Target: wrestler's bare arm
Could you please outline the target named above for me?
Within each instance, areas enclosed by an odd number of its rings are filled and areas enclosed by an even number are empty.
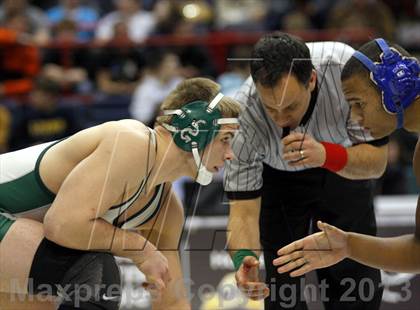
[[[420,272],[420,198],[417,203],[416,222],[416,234],[403,236],[394,238],[380,238],[370,237],[349,233],[350,258],[354,259],[362,263],[386,270],[400,272]],[[413,167],[418,185],[420,180],[420,144],[418,141],[413,160]]]
[[[68,247],[85,250],[108,250],[117,255],[131,258],[139,253],[128,250],[141,249],[147,244],[144,238],[135,233],[119,229],[99,218],[114,204],[119,201],[126,190],[137,188],[145,169],[145,160],[141,156],[147,156],[143,149],[147,149],[148,140],[140,138],[136,133],[128,131],[124,126],[116,125],[108,128],[94,150],[83,159],[70,171],[62,184],[52,205],[46,215],[44,222],[46,237],[59,244]]]
[[[295,242],[281,249],[279,252],[280,257],[273,262],[277,266],[285,265],[279,270],[282,273],[291,271],[297,269],[293,276],[298,276],[315,269],[327,267],[336,263],[347,257],[369,266],[380,269],[396,272],[420,273],[420,197],[417,203],[416,222],[416,230],[415,234],[402,236],[391,238],[383,238],[354,233],[346,233],[330,225],[320,222],[319,227],[323,231],[309,236]],[[413,161],[413,167],[417,180],[418,184],[420,180],[420,143],[418,142],[416,148]],[[302,261],[307,263],[302,265]]]
[[[413,168],[417,183],[417,186],[420,187],[420,137],[419,139],[416,146],[413,158]],[[416,228],[415,235],[418,240],[420,240],[420,202],[418,202],[416,212]]]
[[[185,287],[189,282],[184,282],[179,252],[180,241],[184,222],[184,213],[182,205],[169,184],[165,184],[164,201],[155,221],[153,221],[152,225],[148,230],[142,231],[143,236],[147,237],[163,254],[167,258],[172,279],[168,284],[168,286],[159,300],[153,300],[153,310],[168,310],[173,309],[186,310],[191,309],[189,303]]]
[[[388,153],[388,146],[386,145],[378,147],[368,144],[360,144],[347,148],[348,160],[346,166],[341,170],[337,174],[343,177],[351,179],[356,179],[379,178],[384,172],[386,168]]]

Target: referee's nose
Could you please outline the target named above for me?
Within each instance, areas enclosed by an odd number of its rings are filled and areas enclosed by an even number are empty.
[[[290,122],[290,117],[282,113],[278,113],[274,115],[273,114],[273,119],[276,124],[280,127],[288,127]]]

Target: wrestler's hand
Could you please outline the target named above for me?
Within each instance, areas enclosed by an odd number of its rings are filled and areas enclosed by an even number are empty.
[[[284,146],[283,151],[283,158],[287,161],[290,166],[300,166],[304,165],[312,167],[321,167],[325,163],[326,157],[326,153],[325,149],[323,145],[312,138],[309,134],[297,133],[292,133],[281,140]]]
[[[140,271],[144,274],[146,278],[146,282],[142,286],[151,293],[152,297],[158,299],[160,298],[167,285],[171,281],[171,277],[169,271],[167,258],[151,244],[149,243],[146,247],[142,252],[142,256],[139,260],[134,262]]]
[[[348,237],[347,233],[331,225],[317,221],[318,227],[321,231],[294,242],[282,248],[278,252],[279,258],[273,260],[274,266],[279,266],[278,273],[285,273],[294,270],[290,274],[291,277],[297,277],[316,269],[328,267],[337,263],[349,256]]]
[[[238,288],[248,297],[253,300],[258,300],[266,298],[269,294],[269,290],[265,283],[260,281],[259,276],[259,261],[255,257],[251,256],[245,257],[241,266],[236,273],[235,276]]]

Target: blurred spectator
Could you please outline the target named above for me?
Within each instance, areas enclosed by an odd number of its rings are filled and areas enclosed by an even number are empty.
[[[214,16],[213,9],[206,0],[201,0],[195,1],[185,0],[180,2],[179,8],[182,18],[181,22],[177,26],[176,33],[180,34],[187,33],[204,33],[208,32]]]
[[[18,12],[16,13],[11,13],[7,15],[3,25],[0,29],[0,48],[2,55],[0,62],[0,96],[13,96],[26,94],[31,90],[33,77],[39,72],[40,66],[40,58],[38,48],[32,44],[31,36],[28,35],[29,27],[27,16]]]
[[[153,121],[157,115],[157,112],[160,105],[166,97],[177,85],[182,79],[179,74],[180,65],[178,56],[168,51],[158,51],[154,50],[150,52],[150,56],[146,58],[146,64],[144,76],[141,82],[134,92],[133,99],[131,104],[130,111],[133,117],[149,126],[153,126]]]
[[[221,85],[221,92],[228,96],[233,97],[250,74],[249,67],[249,61],[244,59],[249,59],[251,54],[252,49],[244,46],[240,47],[235,47],[232,51],[229,56],[230,60],[227,65],[227,71],[219,76],[216,82]]]
[[[174,49],[175,53],[179,56],[181,63],[181,75],[185,78],[191,78],[195,77],[202,76],[213,78],[217,75],[213,60],[209,54],[208,49],[203,46],[194,45],[196,46],[179,46]]]
[[[114,25],[114,36],[109,42],[110,46],[99,50],[97,56],[99,68],[96,71],[96,78],[98,89],[106,94],[115,95],[131,95],[139,82],[142,68],[144,64],[142,55],[138,49],[130,47],[129,44],[131,41],[128,35],[127,25],[122,22]]]
[[[49,41],[49,37],[48,20],[46,16],[43,11],[33,6],[29,5],[27,0],[4,0],[0,8],[0,23],[4,23],[7,19],[8,21],[10,15],[14,16],[18,15],[22,15],[26,17],[28,25],[27,30],[32,36],[32,41],[39,45],[44,45]]]
[[[282,23],[282,29],[287,30],[285,31],[305,30],[314,28],[314,25],[312,23],[311,18],[315,13],[314,8],[309,1],[303,0],[297,0],[294,9],[288,12],[288,14],[284,16]]]
[[[0,107],[0,154],[3,153],[8,152],[9,148],[9,145],[8,140],[10,135],[11,129],[11,114],[9,110],[5,105],[1,104]]]
[[[156,24],[154,34],[164,35],[169,34],[176,32],[177,26],[181,23],[183,18],[180,7],[180,3],[169,0],[161,0],[156,3],[155,7],[153,12],[156,19]]]
[[[144,41],[154,29],[155,25],[155,20],[154,15],[141,9],[140,1],[136,0],[114,0],[116,11],[109,13],[99,21],[96,32],[96,38],[98,42],[107,42],[115,37],[115,29],[117,24],[124,23],[130,40],[136,43]]]
[[[398,22],[396,26],[396,41],[401,45],[408,48],[411,47],[417,51],[420,40],[420,1],[408,0],[392,1],[394,0],[384,0],[391,10],[393,14],[397,19]]]
[[[200,1],[194,2],[181,0],[177,2],[168,0],[163,0],[158,2],[155,6],[154,14],[157,22],[156,27],[155,34],[164,35],[171,35],[179,37],[189,37],[204,33],[208,31],[212,15],[211,10],[208,5]],[[179,56],[181,63],[181,75],[186,78],[190,78],[200,76],[206,76],[215,77],[217,74],[207,48],[197,45],[179,45],[173,51]]]
[[[101,12],[101,15],[104,15],[110,12],[112,12],[115,7],[114,5],[115,1],[116,0],[89,0],[90,3],[96,8],[98,8],[98,11]],[[137,1],[141,1],[143,10],[152,11],[156,3],[157,3],[163,0],[139,0]],[[178,0],[173,0],[176,1],[180,1]]]
[[[91,55],[88,48],[76,48],[61,49],[53,48],[44,49],[43,65],[42,74],[43,75],[59,84],[62,90],[79,93],[85,93],[92,90],[92,84],[89,79],[90,76],[94,80],[94,68]],[[74,21],[68,20],[63,20],[54,27],[54,41],[62,46],[70,45],[79,42],[77,25]]]
[[[213,12],[211,6],[206,1],[202,0],[193,2],[184,0],[176,2],[168,0],[162,0],[157,2],[154,9],[154,14],[156,21],[155,34],[166,34],[187,35],[207,33],[208,32],[213,21]]]
[[[63,106],[59,104],[60,92],[59,85],[52,81],[41,77],[34,82],[34,88],[31,93],[28,103],[20,106],[14,114],[13,129],[9,143],[11,150],[14,150],[45,142],[64,138],[80,130],[78,117],[73,107],[69,106]]]
[[[163,1],[161,0],[141,0],[142,2],[142,6],[145,10],[152,11],[157,2]],[[175,0],[177,1],[179,0]]]
[[[52,27],[54,27],[61,22],[65,20],[73,21],[76,25],[77,31],[77,36],[79,40],[84,41],[88,41],[92,39],[94,35],[96,24],[98,20],[98,13],[92,8],[88,6],[81,4],[81,0],[61,0],[59,5],[52,8],[47,11],[47,15]]]
[[[114,6],[113,4],[114,0],[89,0],[90,3],[96,8],[99,13],[100,17],[101,17],[113,11],[114,10]]]
[[[30,0],[31,4],[41,9],[41,10],[46,11],[50,8],[56,5],[59,0]]]
[[[293,1],[291,0],[277,1],[270,0],[268,4],[267,14],[266,17],[266,22],[265,20],[267,30],[274,31],[272,30],[277,30],[282,28],[282,26],[281,22],[284,16],[291,10],[293,6]]]
[[[229,30],[252,31],[260,31],[264,30],[264,23],[268,9],[269,0],[237,0],[233,1],[219,0],[214,0],[215,6],[215,21],[217,29]]]
[[[294,1],[290,0],[284,0],[282,1],[270,1],[269,4],[266,20],[267,30],[289,29],[292,30],[309,29],[313,28],[320,29],[324,27],[327,16],[334,2],[333,0],[298,0]]]
[[[342,1],[337,1],[335,6],[332,10],[328,19],[328,26],[331,28],[354,28],[369,27],[376,31],[377,37],[383,37],[389,40],[392,40],[395,34],[395,20],[389,8],[384,3],[379,0],[340,0]]]
[[[395,18],[399,21],[407,19],[413,19],[417,18],[420,14],[420,10],[418,10],[420,1],[416,0],[402,0],[398,1],[392,0],[382,0],[390,9]]]
[[[328,12],[331,7],[331,1],[325,0],[314,0],[310,1],[306,0],[296,0],[298,1],[293,1],[293,5],[290,11],[288,11],[286,15],[283,16],[281,23],[283,29],[292,31],[301,30],[319,29],[324,27]]]

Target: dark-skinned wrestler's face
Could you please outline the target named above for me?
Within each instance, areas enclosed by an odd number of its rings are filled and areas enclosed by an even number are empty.
[[[352,120],[358,123],[370,131],[373,137],[377,139],[385,137],[391,134],[397,128],[397,120],[396,116],[390,114],[385,111],[382,105],[382,99],[380,93],[371,81],[366,77],[358,75],[354,75],[342,83],[342,89],[348,103],[350,104]]]
[[[306,85],[300,83],[294,75],[286,75],[278,81],[274,87],[268,87],[256,82],[256,87],[266,111],[272,120],[280,127],[289,127],[294,130],[300,123],[308,108],[311,97],[311,93],[316,85],[316,73],[313,69],[309,83]]]

